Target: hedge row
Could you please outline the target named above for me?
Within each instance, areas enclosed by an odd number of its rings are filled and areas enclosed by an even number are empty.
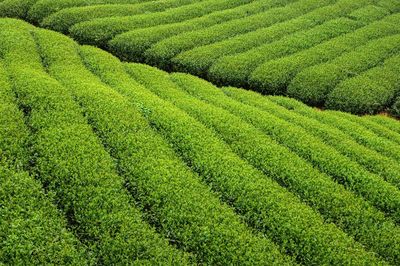
[[[315,217],[316,221],[310,221],[306,225],[317,224],[325,228],[321,223],[320,218],[307,207],[303,205],[294,197],[289,194],[277,184],[266,180],[256,171],[253,170],[248,173],[254,173],[248,176],[243,182],[240,176],[236,176],[233,180],[229,181],[224,178],[220,181],[218,177],[207,176],[203,176],[208,183],[215,189],[221,191],[223,198],[232,204],[236,201],[240,201],[234,204],[240,213],[252,210],[255,213],[249,213],[248,216],[256,216],[249,222],[254,225],[258,219],[262,219],[266,225],[259,225],[260,228],[272,228],[278,231],[280,230],[277,220],[288,222],[297,228],[299,226],[303,228],[306,224],[301,225],[297,219],[301,219],[304,214]],[[153,106],[149,106],[148,103],[154,103],[157,107],[159,102],[163,102],[145,88],[134,81],[129,79],[123,71],[119,62],[109,56],[102,55],[102,58],[96,59],[96,64],[92,61],[88,65],[91,70],[102,78],[104,82],[109,84],[129,97],[133,97],[139,101],[135,103],[140,111],[146,116],[154,112]],[[263,210],[268,211],[268,215],[254,211],[258,201],[261,200]],[[164,104],[157,109],[156,116],[163,112]],[[273,202],[276,198],[284,201],[276,206]],[[289,216],[296,210],[302,211],[294,217]],[[233,162],[245,165],[242,161],[236,159]],[[245,184],[246,192],[241,192],[241,187]],[[245,204],[248,199],[252,203],[250,207]],[[246,197],[254,193],[256,193],[250,200]],[[228,152],[227,157],[237,158]],[[296,241],[303,243],[309,240],[305,239]],[[293,206],[294,210],[287,210],[288,206]],[[142,69],[134,69],[135,74]],[[164,120],[164,114],[158,118]],[[233,171],[226,178],[232,177]],[[257,183],[249,182],[250,178]],[[229,171],[228,165],[224,172]],[[279,232],[278,233],[274,238],[279,238]],[[222,173],[221,178],[225,175]],[[290,232],[285,234],[291,235]],[[83,57],[87,60],[87,56]],[[106,71],[110,69],[114,71]],[[249,169],[248,165],[245,169]],[[170,110],[175,112],[175,109]],[[325,227],[330,229],[330,226]],[[292,233],[296,234],[295,230]],[[255,199],[260,196],[258,200]],[[309,218],[302,218],[307,220]]]
[[[241,53],[256,47],[279,40],[285,36],[292,34],[298,31],[304,31],[323,23],[328,20],[336,18],[346,14],[355,9],[369,2],[369,0],[360,0],[354,1],[340,0],[335,3],[327,6],[323,6],[296,18],[264,28],[259,29],[245,34],[240,35],[208,45],[200,46],[188,51],[182,53],[178,55],[171,60],[176,69],[183,70],[196,75],[206,76],[207,71],[214,63],[217,64],[216,60],[226,56]],[[225,76],[228,79],[225,75],[217,78],[223,82]],[[233,67],[230,71],[236,71]],[[228,62],[231,57],[227,57]]]
[[[1,216],[0,223],[0,264],[8,265],[47,264],[52,263],[66,265],[88,265],[88,258],[83,247],[75,237],[68,230],[66,226],[66,220],[62,218],[56,207],[51,203],[54,199],[44,193],[40,183],[22,170],[27,166],[29,158],[27,151],[28,143],[28,130],[24,124],[23,113],[17,108],[15,98],[7,76],[6,70],[0,60],[0,180],[1,184],[0,193]]]
[[[43,71],[40,57],[36,50],[36,44],[30,36],[30,32],[8,30],[5,32],[9,37],[12,33],[14,38],[2,39],[7,42],[7,50],[3,51],[5,61],[9,67],[15,91],[18,96],[18,100],[23,109],[27,111],[27,122],[32,131],[32,150],[35,155],[34,165],[32,171],[37,175],[48,190],[55,194],[58,204],[69,220],[69,224],[81,241],[87,245],[96,258],[96,262],[105,264],[120,263],[130,263],[134,261],[145,263],[162,263],[167,264],[186,263],[186,257],[168,245],[167,241],[162,239],[146,224],[141,219],[141,214],[129,204],[131,200],[125,191],[123,180],[116,174],[113,162],[89,127],[78,106],[62,86]],[[46,58],[44,62],[51,63]]]
[[[370,24],[353,32],[333,39],[304,51],[285,57],[267,62],[257,67],[251,75],[249,79],[250,86],[254,89],[273,94],[279,93],[281,94],[286,92],[286,88],[295,76],[297,74],[305,68],[332,60],[344,53],[351,51],[356,47],[364,45],[372,40],[399,33],[400,28],[396,26],[400,23],[400,14],[397,13],[386,17],[379,21]]]
[[[347,113],[334,113],[338,116],[343,117],[343,118],[354,122],[373,132],[377,135],[385,138],[391,141],[396,143],[398,146],[400,143],[400,135],[396,132],[372,121],[367,118],[368,119],[360,118],[361,117],[351,115]]]
[[[198,2],[195,0],[168,0],[170,1],[161,0],[157,1],[147,2],[139,4],[117,4],[93,5],[81,7],[67,8],[52,14],[42,20],[39,24],[43,27],[49,28],[60,32],[67,33],[69,28],[75,24],[82,22],[104,17],[127,16],[131,16],[151,12],[159,12],[168,9]]]
[[[327,146],[319,139],[311,136],[304,130],[272,115],[261,113],[257,109],[246,106],[229,99],[221,92],[214,97],[209,96],[208,94],[214,92],[216,88],[202,80],[197,81],[203,85],[195,86],[193,79],[188,78],[185,88],[189,87],[189,83],[193,85],[189,88],[192,93],[217,106],[225,109],[253,125],[268,135],[271,139],[295,152],[300,157],[312,164],[314,167],[329,175],[350,190],[362,196],[367,200],[393,218],[396,222],[400,222],[400,192],[396,187],[389,184],[382,180],[382,178],[367,171],[362,167],[341,154],[331,147]],[[261,158],[273,158],[271,153],[276,154],[281,154],[284,152],[276,145],[276,151],[272,152],[273,144],[268,144],[268,151],[260,145],[258,153]],[[249,139],[252,134],[253,146],[249,142],[249,148],[254,146],[257,142],[262,143],[261,138],[257,139],[255,137],[257,132],[254,127],[247,132]],[[231,120],[236,121],[234,125],[241,125],[246,128],[245,124],[232,115]],[[286,164],[291,161],[296,161],[292,157]],[[214,127],[220,127],[215,121]],[[265,144],[272,141],[264,140]],[[276,161],[284,162],[282,158]],[[300,166],[301,160],[297,160]],[[399,182],[398,177],[394,181]],[[260,160],[255,158],[249,160]],[[220,134],[228,133],[224,131]],[[310,170],[309,174],[314,173]],[[302,168],[306,168],[305,164]]]
[[[367,145],[374,146],[374,148],[387,156],[392,158],[398,161],[400,160],[400,146],[395,140],[387,138],[373,132],[372,130],[352,121],[348,117],[344,116],[342,112],[334,111],[328,111],[328,117],[334,117],[335,121],[340,119],[343,120],[344,125],[341,126],[342,130],[351,133],[352,137],[361,143],[365,143]],[[349,127],[347,130],[345,127],[347,124]],[[356,129],[356,132],[352,131],[352,130]],[[363,134],[360,133],[364,130]]]
[[[398,85],[400,81],[399,72],[400,74],[400,55],[395,55],[385,61],[383,65],[380,65],[360,74],[360,75],[345,80],[332,90],[327,99],[326,104],[326,108],[337,109],[358,114],[363,114],[367,113],[372,114],[385,110],[400,92]],[[370,53],[369,60],[380,53],[379,52]],[[399,43],[399,35],[397,35],[391,38]],[[352,75],[357,73],[353,66],[350,69]],[[357,70],[364,68],[359,66]],[[384,50],[380,46],[380,50]]]
[[[2,59],[0,59],[0,109],[1,113],[0,120],[0,166],[3,162],[8,166],[16,171],[23,171],[27,165],[29,160],[26,151],[28,136],[28,131],[24,124],[22,112],[18,111],[14,101],[15,101],[11,88],[5,67],[3,65]],[[0,44],[0,55],[4,50],[4,46]],[[0,31],[0,37],[4,36]]]
[[[0,16],[3,17],[11,17],[25,19],[27,18],[29,9],[39,0],[5,0],[1,2],[0,3]]]
[[[83,43],[93,44],[111,51],[122,59],[144,62],[170,70],[181,70],[202,76],[219,84],[240,86],[271,94],[289,94],[314,105],[325,104],[327,91],[333,92],[325,107],[360,113],[376,113],[393,104],[393,112],[397,111],[394,90],[385,90],[375,82],[353,85],[346,83],[338,89],[311,86],[303,76],[309,77],[308,72],[300,75],[288,91],[289,84],[303,70],[319,64],[326,63],[358,46],[365,45],[366,41],[350,34],[340,25],[336,25],[338,35],[312,36],[300,35],[305,32],[332,19],[351,19],[368,27],[381,26],[383,31],[365,39],[373,39],[399,33],[394,30],[389,34],[385,28],[385,22],[397,24],[398,20],[389,14],[400,12],[400,2],[393,0],[319,0],[241,0],[237,1],[219,0],[159,0],[155,1],[143,0],[65,0],[58,1],[46,0],[2,0],[0,4],[0,15],[21,17],[65,33],[69,32],[74,38]],[[285,42],[280,38],[297,32],[298,41],[291,43],[288,39],[281,47],[278,42]],[[368,95],[360,91],[369,90]],[[385,94],[383,98],[376,97],[381,94]],[[353,34],[362,34],[360,30]],[[352,74],[359,74],[360,69]],[[336,81],[342,81],[342,77]]]
[[[176,69],[186,71],[196,75],[205,76],[209,79],[220,84],[226,84],[245,87],[248,87],[248,78],[251,73],[256,67],[270,58],[270,48],[269,43],[273,40],[277,32],[282,31],[282,36],[287,33],[288,26],[292,25],[289,20],[289,25],[282,24],[283,29],[276,29],[276,31],[268,32],[268,28],[260,31],[259,33],[256,31],[217,43],[196,48],[181,54],[172,59],[173,64],[177,66]],[[316,10],[299,18],[298,21],[294,20],[293,23],[308,23],[304,30],[328,20],[345,15],[358,8],[358,12],[368,8],[368,4],[375,1],[364,0],[359,1],[340,1],[333,5]],[[377,6],[373,11],[376,19],[381,18],[389,12],[384,9]],[[274,34],[272,39],[270,33]],[[206,70],[212,66],[211,70]],[[310,38],[305,39],[310,41]]]
[[[368,24],[378,20],[390,14],[392,12],[386,8],[381,7],[381,6],[372,5],[368,5],[349,13],[348,17],[354,20],[362,22],[366,24]]]
[[[400,161],[400,146],[393,142],[385,138],[380,137],[364,127],[347,119],[344,119],[334,115],[341,112],[331,111],[324,111],[322,115],[318,112],[314,112],[311,108],[306,105],[287,97],[271,97],[270,99],[275,102],[286,107],[295,112],[333,126],[336,127],[351,137],[360,144],[365,146],[397,161]]]
[[[215,185],[220,186],[229,193],[226,199],[234,204],[250,224],[272,237],[300,262],[306,264],[336,263],[334,261],[361,262],[350,256],[358,256],[358,251],[351,251],[349,246],[353,246],[347,237],[336,228],[320,224],[321,220],[306,208],[302,208],[293,202],[287,203],[295,198],[288,193],[277,195],[275,191],[277,184],[238,158],[220,139],[226,137],[221,135],[215,137],[216,129],[210,130],[200,123],[194,118],[189,116],[173,105],[183,108],[180,102],[182,93],[168,78],[165,74],[141,65],[128,64],[127,68],[128,72],[148,88],[175,104],[165,102],[148,92],[139,93],[135,90],[130,93],[130,99],[144,106],[149,112],[144,111],[147,118],[154,127],[167,138],[178,153],[197,171]],[[211,113],[196,110],[199,106],[188,103],[185,109],[201,114],[201,121],[215,119],[220,123],[221,127],[228,127],[224,121],[222,113]],[[290,166],[281,167],[281,163],[276,162],[275,166],[268,169],[280,168],[278,172]],[[235,135],[242,135],[242,128],[235,126]],[[288,175],[293,181],[298,182],[296,176]],[[258,216],[254,211],[262,213],[267,212],[267,215]],[[255,154],[254,148],[260,145],[252,146],[251,154]],[[310,241],[310,235],[314,236],[313,245]],[[175,95],[173,99],[165,95]],[[286,211],[278,209],[287,207]],[[278,183],[286,183],[282,179]],[[271,199],[275,207],[270,205]],[[370,207],[361,201],[362,205]],[[330,205],[325,202],[324,206]],[[337,245],[331,246],[333,242]],[[352,255],[347,254],[348,250]]]
[[[279,5],[271,5],[276,7],[267,10],[267,11],[243,18],[233,20],[200,30],[187,32],[162,40],[154,45],[145,52],[146,62],[167,69],[171,58],[182,52],[192,49],[196,47],[216,42],[217,41],[229,38],[239,34],[243,34],[263,27],[267,27],[299,16],[321,6],[333,3],[338,0],[302,0],[298,1],[288,0],[283,1],[279,1]]]
[[[373,121],[395,132],[399,134],[400,134],[400,124],[395,120],[388,117],[381,115],[377,115],[379,116],[365,116],[365,118],[364,119]]]
[[[76,44],[71,40],[61,39],[59,35],[49,32],[41,32],[39,44],[46,51],[42,54],[52,62],[48,65],[51,74],[69,89],[82,107],[92,126],[116,161],[119,172],[124,178],[136,200],[149,221],[167,238],[179,248],[194,254],[198,263],[210,265],[221,265],[238,264],[242,265],[289,264],[289,260],[280,254],[275,244],[261,236],[256,236],[242,223],[237,215],[228,207],[220,203],[219,199],[183,164],[164,140],[153,131],[142,116],[126,99],[109,87],[104,85],[99,79],[88,71],[82,63],[78,53]],[[118,68],[114,67],[116,59],[121,73],[124,69],[121,63],[115,58],[104,52],[85,46],[81,52],[88,66],[103,75],[117,75]],[[123,79],[124,77],[120,75],[114,78]],[[66,67],[64,61],[70,62]]]
[[[220,11],[216,11],[206,15],[181,22],[159,25],[151,27],[134,29],[116,36],[108,43],[109,48],[113,53],[121,58],[133,61],[144,61],[143,53],[155,43],[175,35],[190,31],[194,31],[232,20],[238,19],[268,10],[273,2],[269,0],[261,0],[259,1],[254,1],[232,8]]]
[[[43,193],[43,189],[39,183],[31,176],[24,172],[17,172],[1,165],[0,168],[0,180],[1,184],[0,193],[1,210],[0,231],[0,239],[1,243],[0,252],[0,264],[5,265],[47,265],[51,264],[64,265],[88,265],[90,261],[79,241],[66,228],[66,222],[57,209],[51,202],[48,196]]]
[[[382,204],[382,198],[389,198],[386,211],[398,222],[399,207],[398,200],[400,195],[399,190],[385,182],[379,177],[370,174],[361,167],[325,144],[317,138],[310,136],[306,131],[272,115],[262,112],[256,108],[242,104],[224,95],[222,91],[202,80],[183,74],[173,74],[172,79],[202,102],[184,93],[165,89],[159,93],[200,121],[211,127],[240,155],[262,171],[278,179],[283,175],[299,179],[295,182],[305,183],[307,179],[314,179],[314,186],[318,188],[319,193],[329,194],[335,190],[339,190],[334,182],[282,147],[286,146],[303,158],[313,163],[315,168],[319,168],[341,183],[350,190],[356,191],[377,205]],[[344,204],[353,205],[360,205],[357,212],[347,210],[340,214],[336,209],[336,217],[328,212],[324,215],[339,224],[345,232],[354,237],[366,246],[376,251],[396,264],[400,259],[398,248],[400,237],[396,237],[389,240],[390,236],[399,234],[400,230],[395,224],[386,220],[382,214],[372,208],[367,207],[360,213],[363,204],[356,200],[349,200]],[[325,202],[318,197],[309,196],[311,189],[298,193],[298,195],[313,203],[318,208],[323,210]],[[267,134],[270,138],[263,136],[259,130]],[[359,223],[363,218],[370,221]],[[257,146],[257,153],[253,148]],[[265,162],[270,160],[276,163]]]
[[[305,69],[298,73],[290,83],[287,90],[288,95],[311,105],[325,105],[329,108],[337,109],[359,113],[365,111],[373,111],[374,106],[366,108],[371,104],[375,102],[365,101],[367,91],[370,92],[367,88],[363,87],[361,96],[356,90],[360,84],[354,85],[354,91],[346,81],[338,86],[338,84],[345,80],[355,76],[382,63],[385,59],[396,53],[400,50],[400,35],[397,34],[372,41],[338,57],[326,63],[313,66]],[[385,72],[390,78],[390,72]],[[373,84],[367,84],[374,88]],[[383,105],[387,101],[382,101]]]
[[[60,10],[73,7],[81,7],[93,5],[118,4],[138,4],[153,1],[151,0],[56,0],[58,1],[50,0],[35,0],[35,4],[31,6],[29,10],[27,19],[31,21],[36,23],[40,23],[44,18]],[[30,1],[26,0],[24,1]]]
[[[324,124],[312,118],[300,115],[274,103],[266,97],[265,98],[254,92],[246,91],[230,87],[228,88],[222,88],[226,95],[246,104],[253,106],[281,118],[290,123],[304,128],[308,133],[318,138],[352,160],[357,162],[369,171],[381,176],[386,180],[400,189],[400,165],[394,160],[361,145],[356,142],[352,138],[333,126]],[[359,120],[358,117],[350,116],[355,120]],[[389,165],[392,167],[387,167]]]
[[[302,36],[300,31],[297,43],[290,42],[290,41],[283,45],[290,47],[285,49],[279,48],[278,43],[268,43],[239,54],[230,56],[223,57],[216,61],[209,70],[208,77],[211,80],[220,84],[226,84],[245,87],[249,87],[249,80],[254,70],[259,66],[274,59],[287,56],[297,52],[295,55],[299,54],[299,51],[312,47],[320,43],[319,39],[312,36]],[[338,4],[338,11],[343,9],[344,13],[339,13],[338,16],[344,15],[357,8],[361,8],[372,1],[347,1],[347,3],[339,2]],[[334,35],[332,36],[323,36],[322,40],[326,41],[330,38],[334,37],[341,38]],[[332,15],[326,15],[328,19]],[[315,59],[319,59],[317,55]],[[277,49],[274,45],[278,46]],[[296,47],[296,45],[301,47]]]
[[[207,0],[196,3],[166,10],[167,11],[139,15],[135,16],[119,17],[101,18],[79,23],[70,28],[70,33],[72,37],[82,43],[90,44],[94,44],[101,47],[106,46],[108,41],[118,34],[134,29],[179,22],[198,17],[217,11],[236,7],[250,2],[252,0],[240,0],[236,1],[224,0]],[[278,0],[268,0],[271,1],[280,1]]]
[[[217,61],[210,69],[208,73],[209,79],[218,84],[232,84],[245,87],[251,73],[259,65],[264,62],[291,55],[297,52],[302,51],[326,41],[344,34],[352,32],[363,25],[347,18],[339,18],[328,21],[311,29],[294,33],[274,42],[260,46],[249,51],[235,56],[230,56],[224,57]]]

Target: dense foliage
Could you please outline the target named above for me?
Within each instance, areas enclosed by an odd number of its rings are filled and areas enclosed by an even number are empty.
[[[64,264],[211,265],[399,265],[400,258],[400,124],[393,119],[381,116],[360,117],[336,111],[319,111],[290,98],[278,96],[266,96],[232,87],[218,88],[206,81],[188,74],[167,72],[139,63],[123,63],[113,55],[92,46],[81,46],[65,35],[36,27],[16,19],[0,19],[0,166],[2,185],[0,191],[0,264]],[[383,61],[384,54],[397,48],[398,35],[389,34],[331,62],[342,68],[351,66],[353,75],[348,81],[397,68],[396,55],[384,60],[384,64],[354,76],[362,67],[342,65],[352,55],[355,62],[363,59],[356,53],[366,50],[375,52],[367,60]],[[337,18],[310,30],[329,35],[362,27],[362,23],[346,18]],[[63,2],[65,7],[84,5],[91,1],[39,1],[35,8],[25,14],[33,19],[32,10],[48,15]],[[360,43],[377,24],[373,23],[358,35]],[[387,88],[396,86],[391,78],[382,78],[381,86]],[[296,35],[281,42],[289,42],[303,37]],[[169,1],[171,5],[181,2],[191,6],[190,1]],[[272,5],[274,1],[259,1],[247,5],[266,3]],[[305,1],[291,1],[293,5],[302,5]],[[335,25],[343,25],[343,29],[334,31]],[[214,1],[216,7],[226,1]],[[335,80],[345,79],[338,73]],[[362,11],[353,16],[363,17]],[[143,3],[151,8],[153,2]]]
[[[247,88],[267,94],[274,94],[291,96],[310,105],[360,114],[371,114],[390,111],[393,115],[400,116],[399,64],[400,48],[399,42],[400,30],[400,1],[396,0],[203,0],[56,0],[2,0],[0,4],[0,16],[19,17],[47,28],[68,34],[80,43],[91,44],[107,49],[122,59],[142,62],[168,70],[188,72],[209,80],[218,85],[227,85]]]

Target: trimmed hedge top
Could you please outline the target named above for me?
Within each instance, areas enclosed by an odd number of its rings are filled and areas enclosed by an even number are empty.
[[[339,112],[316,110],[288,97],[266,96],[232,87],[218,88],[202,79],[183,73],[168,73],[152,67],[135,63],[123,63],[111,54],[94,47],[80,45],[64,35],[35,27],[16,19],[0,19],[0,179],[4,181],[0,194],[0,213],[3,218],[0,224],[0,264],[42,264],[233,265],[337,265],[398,265],[400,261],[400,131],[397,121],[379,116],[359,117]],[[360,46],[354,53],[365,50],[374,51],[374,60],[382,60],[382,54],[397,48],[397,35],[392,34]],[[397,66],[397,56],[392,56],[376,71]],[[336,19],[330,23],[344,23],[350,28],[362,26],[348,19]],[[344,68],[345,56],[337,58],[334,62]],[[322,24],[321,29],[331,32],[330,24]],[[386,50],[375,48],[382,41]],[[361,32],[369,35],[372,26]]]
[[[400,2],[395,0],[203,0],[155,0],[5,0],[0,2],[0,16],[21,18],[50,29],[70,35],[80,43],[95,45],[108,50],[123,60],[143,62],[170,71],[184,71],[207,79],[218,85],[227,85],[246,88],[264,93],[290,96],[313,106],[345,111],[356,114],[373,114],[381,112],[390,112],[397,117],[399,110],[399,72],[395,58],[400,55],[397,47],[387,47],[386,42],[397,43],[396,36],[400,33],[399,22]]]

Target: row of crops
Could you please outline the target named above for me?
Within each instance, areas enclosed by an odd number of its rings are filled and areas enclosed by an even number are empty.
[[[175,265],[203,264],[210,265],[321,265],[325,264],[374,265],[398,265],[400,261],[400,127],[397,121],[381,116],[359,117],[335,111],[317,111],[295,100],[279,96],[263,96],[257,93],[231,87],[218,88],[206,81],[188,74],[168,73],[152,67],[136,63],[123,63],[109,53],[90,46],[81,46],[65,35],[33,26],[25,22],[13,19],[0,19],[0,163],[0,264],[102,264]]]
[[[204,0],[155,0],[2,0],[0,4],[0,16],[20,17],[44,27],[68,34],[80,43],[91,44],[105,48],[124,60],[142,62],[168,70],[188,72],[207,79],[218,85],[227,85],[247,88],[267,94],[287,95],[314,106],[345,111],[357,114],[370,114],[387,111],[400,117],[400,27],[400,2],[396,0]]]

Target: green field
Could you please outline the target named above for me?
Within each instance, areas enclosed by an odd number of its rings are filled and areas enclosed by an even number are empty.
[[[206,81],[188,74],[166,72],[138,63],[123,63],[109,53],[90,46],[81,46],[68,37],[56,32],[38,28],[20,20],[0,18],[0,175],[2,183],[0,191],[0,262],[8,265],[49,263],[77,265],[92,264],[183,265],[189,264],[224,265],[339,265],[398,265],[400,261],[400,125],[398,121],[382,116],[361,117],[334,111],[319,111],[295,100],[279,96],[263,96],[257,93],[231,87],[218,88]]]
[[[0,2],[0,16],[19,17],[46,28],[66,33],[82,44],[91,44],[108,50],[121,59],[149,64],[170,71],[182,71],[202,77],[217,85],[242,87],[267,94],[290,96],[312,106],[349,112],[356,114],[373,114],[381,112],[389,112],[400,117],[400,26],[400,1],[395,0],[178,0],[4,0]]]
[[[400,0],[23,0],[0,0],[0,265],[308,265],[400,265],[400,121],[394,117],[400,114]]]

